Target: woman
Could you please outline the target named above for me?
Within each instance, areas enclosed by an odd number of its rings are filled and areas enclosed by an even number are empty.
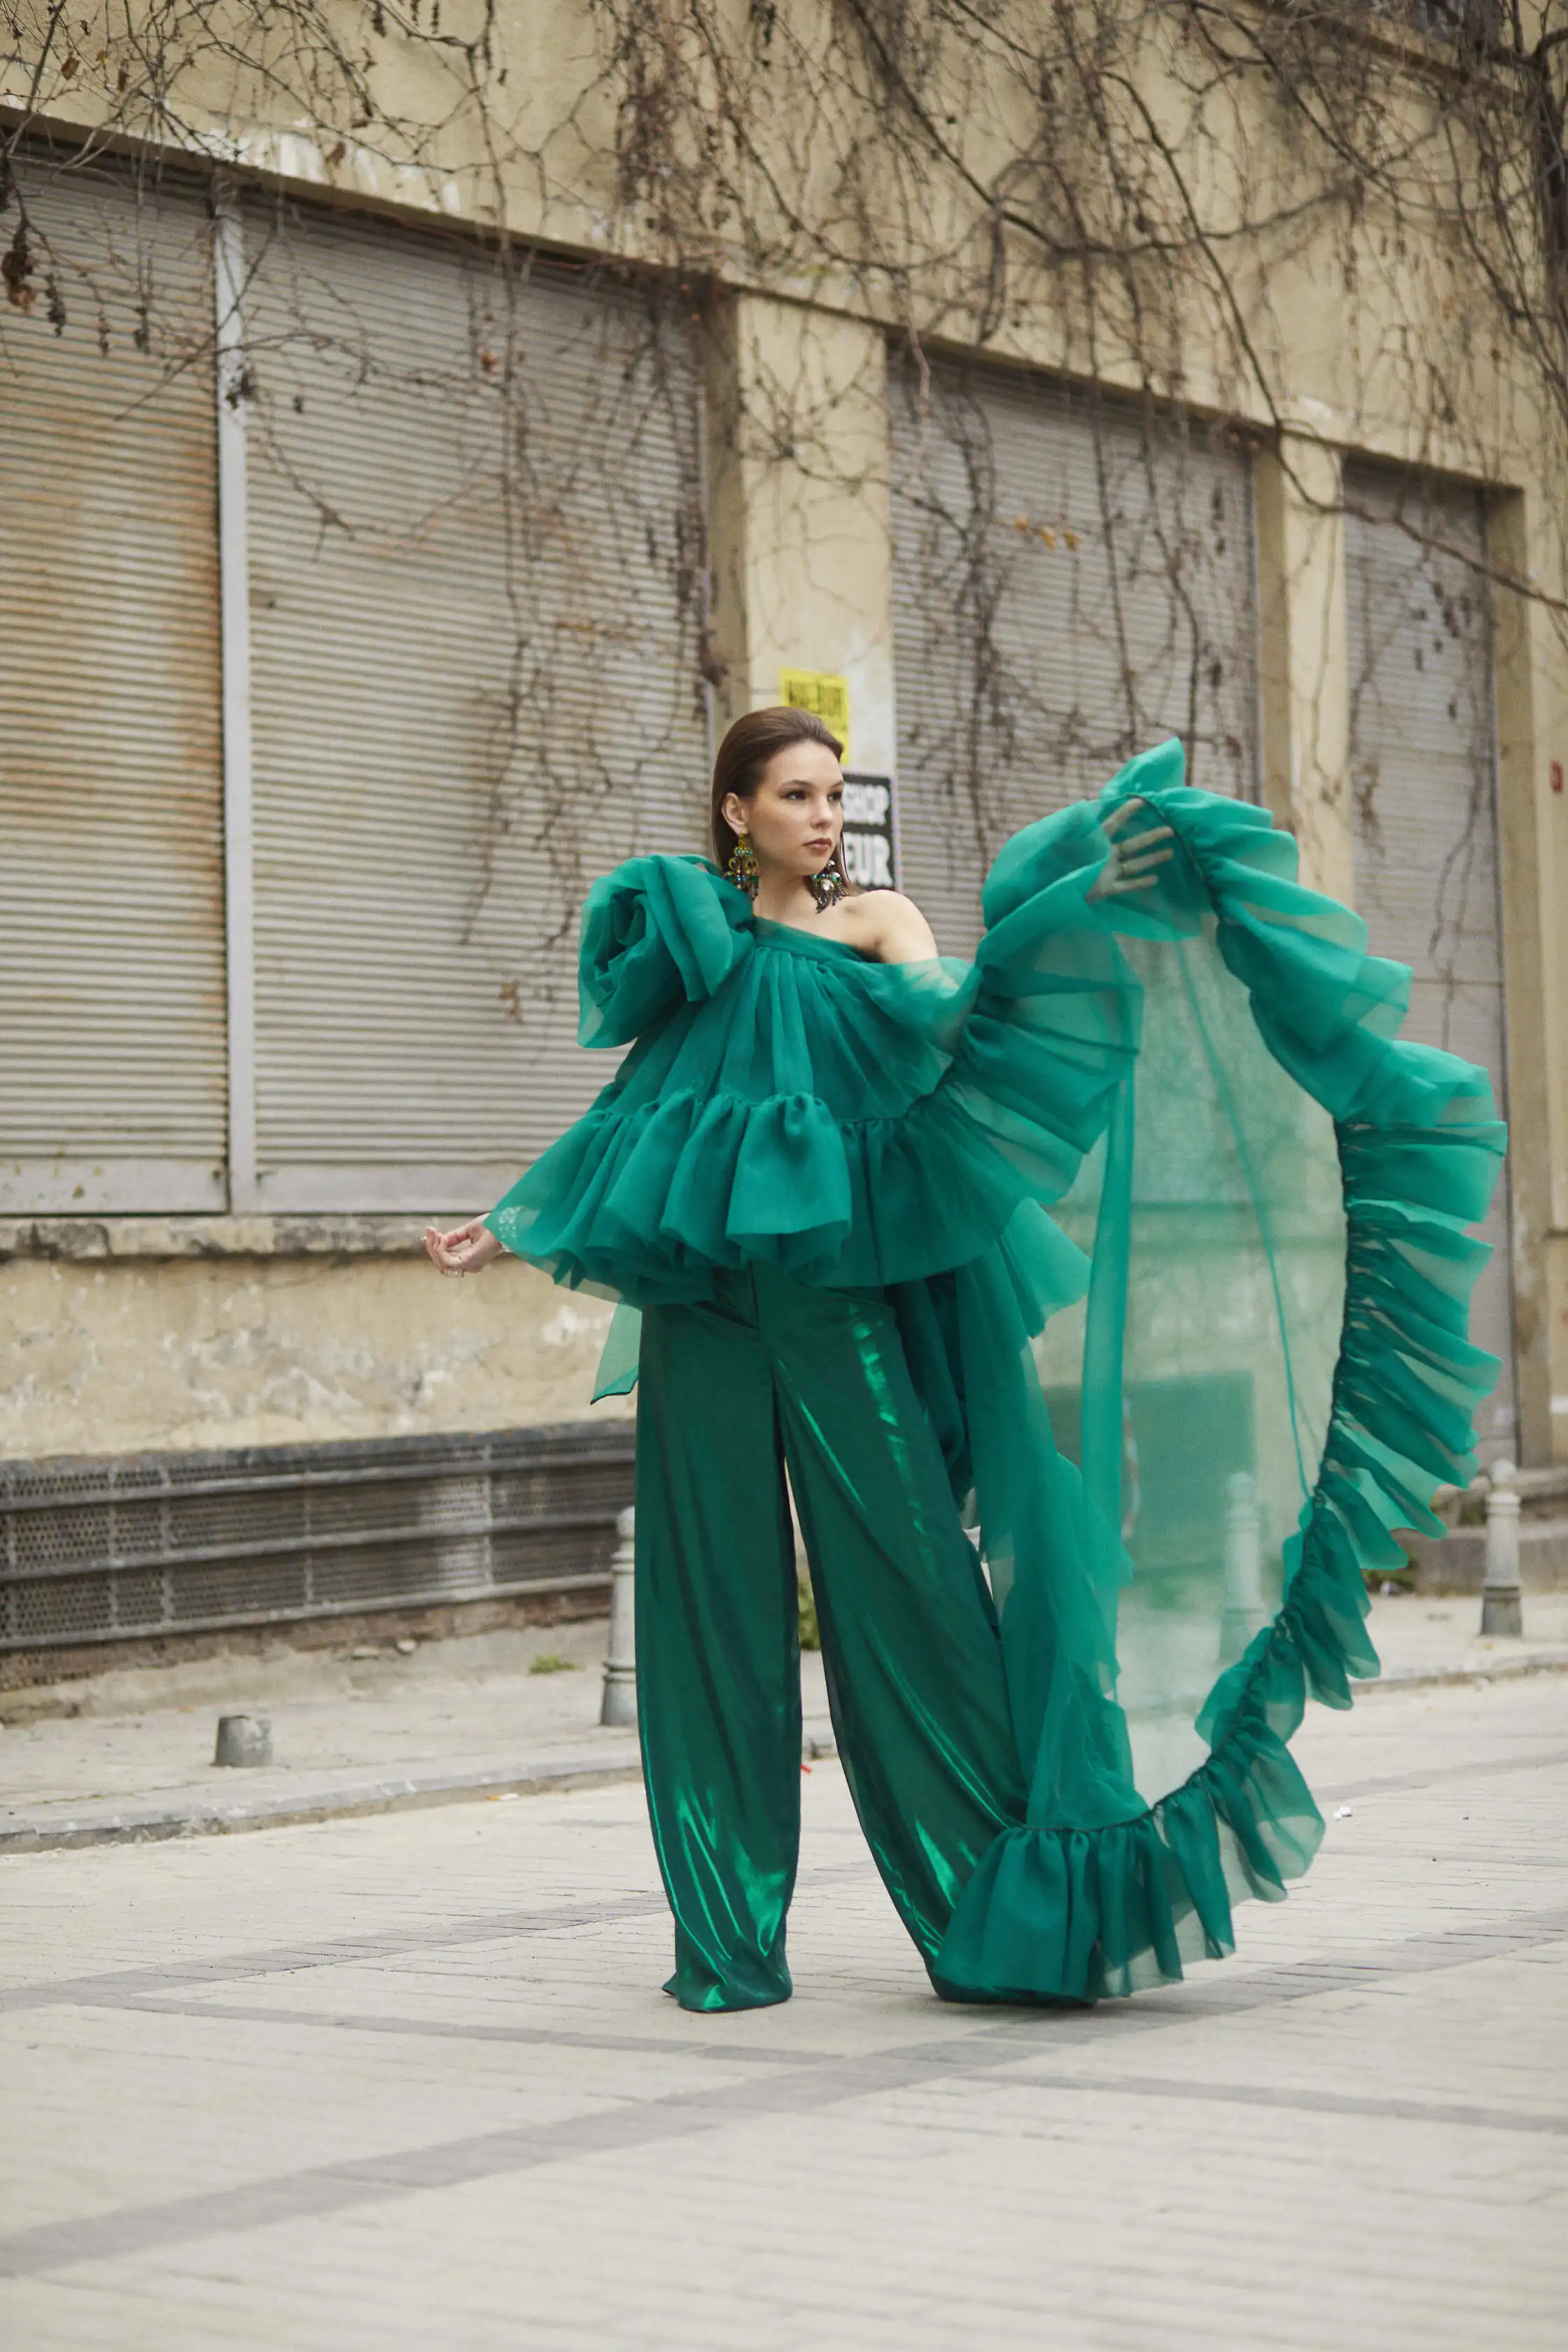
[[[1081,2000],[1181,1975],[1184,1959],[1230,1951],[1233,1896],[1278,1894],[1309,1862],[1322,1824],[1286,1747],[1307,1693],[1345,1704],[1350,1673],[1373,1674],[1363,1572],[1400,1558],[1392,1528],[1429,1525],[1433,1485],[1467,1473],[1470,1411],[1496,1370],[1465,1339],[1466,1300],[1480,1253],[1462,1229],[1482,1214],[1502,1143],[1482,1073],[1391,1037],[1408,977],[1367,957],[1357,919],[1294,883],[1292,846],[1258,811],[1184,789],[1179,745],[1144,754],[1090,803],[1026,827],[991,867],[975,963],[943,961],[920,909],[895,892],[850,893],[840,863],[840,745],[814,716],[781,708],[738,720],[718,753],[711,796],[715,860],[641,857],[594,886],[582,923],[582,1042],[631,1048],[607,1089],[486,1219],[426,1239],[437,1266],[467,1274],[509,1249],[621,1303],[597,1393],[637,1386],[637,1663],[645,1782],[677,1943],[670,1992],[689,2010],[751,2008],[789,1997],[784,1937],[798,1842],[800,1722],[790,1496],[811,1563],[839,1756],[879,1871],[940,1995],[959,2000]]]

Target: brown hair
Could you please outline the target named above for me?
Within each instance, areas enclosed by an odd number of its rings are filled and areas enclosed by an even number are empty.
[[[724,870],[738,838],[721,812],[724,800],[731,793],[748,802],[757,791],[765,767],[777,752],[799,742],[816,742],[829,750],[837,760],[842,758],[843,745],[816,713],[792,706],[774,706],[752,712],[735,720],[724,736],[715,759],[710,803],[711,836],[716,864]],[[836,848],[831,863],[843,872],[840,850]]]

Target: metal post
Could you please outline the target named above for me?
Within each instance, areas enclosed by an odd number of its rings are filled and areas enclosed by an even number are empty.
[[[635,1726],[637,1721],[635,1647],[635,1512],[629,1506],[616,1516],[617,1546],[611,1562],[611,1606],[608,1647],[604,1667],[604,1687],[600,1720],[602,1726]]]
[[[1491,1465],[1486,1511],[1485,1570],[1480,1632],[1484,1635],[1521,1637],[1522,1626],[1519,1561],[1521,1505],[1516,1485],[1517,1470],[1511,1460],[1504,1458]]]
[[[1270,1615],[1262,1590],[1261,1531],[1256,1482],[1249,1473],[1235,1473],[1228,1477],[1224,1564],[1224,1602],[1221,1631],[1221,1654],[1226,1663],[1239,1658]]]

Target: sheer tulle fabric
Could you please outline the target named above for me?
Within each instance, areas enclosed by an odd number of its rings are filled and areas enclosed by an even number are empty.
[[[1368,955],[1359,919],[1297,884],[1294,845],[1261,811],[1186,789],[1178,744],[1132,761],[1099,799],[1029,826],[1002,850],[984,892],[984,933],[973,964],[872,965],[844,945],[754,920],[745,899],[700,861],[640,859],[594,887],[583,921],[584,1042],[634,1045],[598,1102],[529,1172],[489,1220],[506,1246],[628,1306],[706,1296],[715,1270],[763,1261],[800,1280],[889,1291],[921,1398],[942,1438],[956,1504],[978,1534],[996,1601],[1028,1811],[987,1853],[962,1896],[936,1968],[944,1990],[977,1999],[1099,1998],[1180,1975],[1185,1960],[1229,1952],[1237,1896],[1277,1897],[1312,1858],[1322,1823],[1288,1747],[1309,1694],[1335,1706],[1378,1666],[1365,1633],[1365,1572],[1397,1564],[1396,1528],[1430,1528],[1433,1486],[1468,1475],[1471,1416],[1497,1369],[1468,1339],[1468,1296],[1485,1251],[1466,1230],[1483,1216],[1504,1145],[1483,1072],[1398,1037],[1409,976]],[[1154,892],[1098,902],[1089,895],[1109,853],[1099,818],[1135,794],[1174,829],[1179,852]],[[600,1391],[635,1377],[636,1321],[620,1316]]]

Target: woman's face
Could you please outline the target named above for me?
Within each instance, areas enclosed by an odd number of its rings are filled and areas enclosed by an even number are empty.
[[[802,878],[818,874],[828,864],[841,835],[843,780],[838,760],[821,742],[805,741],[777,751],[763,769],[757,789],[748,801],[730,793],[722,804],[722,814],[734,831],[748,834],[761,866],[773,866]]]

